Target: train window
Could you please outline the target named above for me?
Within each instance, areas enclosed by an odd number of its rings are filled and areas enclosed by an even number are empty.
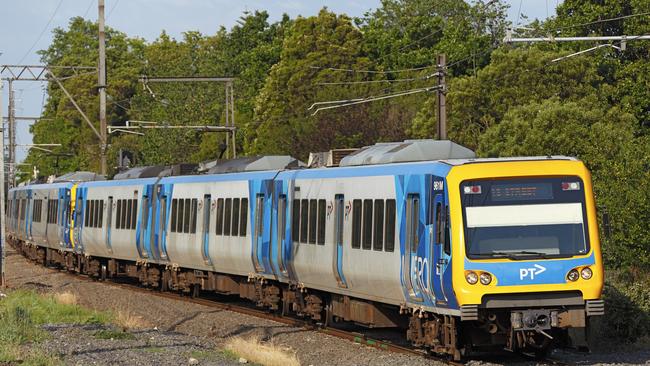
[[[137,220],[137,215],[138,209],[137,211],[138,204],[137,199],[133,199],[132,206],[131,224],[130,229],[134,230],[136,228]]]
[[[316,243],[317,233],[316,234],[317,214],[317,200],[312,198],[309,202],[309,243],[314,244]]]
[[[96,226],[95,224],[96,218],[95,209],[97,205],[96,202],[96,200],[91,200],[90,203],[89,215],[90,217],[90,224],[89,222],[90,227],[94,227]]]
[[[442,204],[441,202],[437,202],[435,206],[435,226],[436,230],[435,243],[442,243],[443,227],[444,227],[442,217]]]
[[[126,218],[123,227],[125,229],[130,229],[131,227],[132,214],[134,210],[133,209],[133,200],[129,199],[126,204]]]
[[[198,199],[195,198],[191,200],[191,208],[190,229],[189,233],[196,233],[197,220],[198,204]]]
[[[112,212],[113,208],[112,205],[113,201],[113,197],[109,195],[107,205],[107,230],[106,232],[107,238],[106,242],[109,243],[110,241],[108,240],[109,236],[109,232],[112,226]]]
[[[363,200],[363,235],[362,248],[367,250],[371,249],[372,241],[372,227],[373,205],[373,201],[369,199]]]
[[[283,194],[279,196],[278,205],[277,212],[278,210],[277,227],[277,242],[280,249],[278,250],[277,255],[277,260],[281,271],[286,272],[283,255],[284,253],[284,241],[286,233],[287,203],[287,196]]]
[[[167,215],[167,197],[162,195],[159,199],[159,204],[161,216],[161,218],[159,222],[159,228],[161,235],[166,231]],[[109,202],[109,208],[108,212],[109,214],[107,215],[110,221],[110,201]],[[112,198],[110,197],[109,197],[109,201]],[[160,239],[162,242],[162,236],[161,239]],[[110,226],[110,222],[108,225]]]
[[[97,216],[98,218],[97,223],[97,227],[100,227],[100,229],[103,225],[103,200],[98,200],[98,206],[97,210],[98,214]]]
[[[352,215],[353,213],[352,230],[352,239],[351,243],[352,247],[358,249],[361,245],[361,225],[362,207],[362,203],[360,199],[354,199],[353,202]]]
[[[175,232],[180,233],[182,232],[183,211],[184,203],[184,199],[177,199],[177,207],[176,216],[175,214],[176,219]]]
[[[240,228],[239,235],[243,237],[246,236],[248,217],[248,198],[242,198],[241,201],[241,209]]]
[[[419,219],[420,215],[419,204],[419,194],[409,194],[407,201],[407,213],[408,241],[410,245],[410,249],[411,253],[416,253],[419,245]]]
[[[449,206],[445,206],[444,222],[443,249],[446,254],[449,255],[451,254],[451,243],[449,235],[450,235],[449,224]]]
[[[184,211],[183,231],[184,233],[188,233],[190,232],[192,215],[191,214],[193,207],[192,208],[193,203],[191,199],[187,198],[186,200],[185,198]]]
[[[224,199],[220,197],[217,201],[217,205],[216,210],[217,210],[216,219],[216,229],[215,231],[216,235],[222,235],[223,233],[223,227],[224,205]]]
[[[224,225],[224,235],[230,236],[231,234],[231,228],[230,230],[231,223],[231,219],[232,199],[228,197],[225,201]]]
[[[256,198],[255,217],[255,238],[256,244],[263,235],[263,230],[264,208],[264,194],[258,194]]]
[[[86,200],[86,212],[84,212],[84,226],[90,227],[90,213],[89,215],[90,210],[88,209],[90,206],[90,200]]]
[[[172,199],[171,218],[170,232],[176,232],[177,219],[178,201],[177,199]],[[118,206],[118,213],[119,211],[119,204]]]
[[[317,241],[319,245],[324,245],[325,241],[326,227],[326,200],[320,199],[318,202],[318,237]]]
[[[233,198],[232,219],[231,230],[233,236],[237,236],[239,233],[239,223],[240,203],[240,199],[238,198]]]
[[[122,207],[122,201],[124,200],[119,200],[118,198],[117,202],[116,215],[116,226],[115,224],[116,229],[121,229],[121,225]]]
[[[308,218],[309,204],[307,199],[302,199],[301,202],[301,221],[300,242],[303,243],[307,243],[308,233]]]
[[[299,241],[300,223],[300,200],[298,199],[293,199],[292,208],[292,241],[297,242]]]
[[[386,201],[385,233],[385,252],[393,252],[395,244],[395,234],[396,212],[396,202],[393,198]]]
[[[33,202],[33,207],[34,205],[32,216],[32,221],[35,222],[41,222],[41,216],[42,199],[35,199]]]
[[[374,202],[374,224],[373,245],[373,249],[379,251],[383,251],[384,219],[384,201],[377,199]]]

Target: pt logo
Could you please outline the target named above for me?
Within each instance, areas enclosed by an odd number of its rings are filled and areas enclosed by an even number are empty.
[[[546,268],[540,265],[534,263],[534,267],[528,268],[521,268],[519,269],[520,275],[520,280],[522,280],[528,277],[532,280],[538,275],[546,271]]]

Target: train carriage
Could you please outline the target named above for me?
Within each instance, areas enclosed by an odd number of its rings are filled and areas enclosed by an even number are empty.
[[[248,298],[259,305],[328,322],[346,320],[370,327],[402,327],[413,344],[458,357],[474,348],[486,346],[543,352],[568,329],[585,329],[590,317],[604,314],[602,299],[603,272],[590,174],[582,162],[566,157],[476,159],[471,151],[447,141],[418,140],[369,146],[343,159],[337,168],[296,169],[295,159],[287,157],[248,158],[222,164],[208,174],[83,182],[71,186],[39,184],[12,189],[9,196],[10,236],[13,242],[45,247],[47,263],[62,261],[66,268],[102,277],[124,275],[138,278],[144,285],[188,292],[212,291]],[[59,223],[35,214],[46,198],[48,207],[57,205]],[[77,257],[49,255],[54,242],[67,243]],[[52,224],[64,235],[52,236]]]

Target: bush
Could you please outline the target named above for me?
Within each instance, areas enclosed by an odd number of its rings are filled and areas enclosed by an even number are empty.
[[[593,340],[595,346],[604,346],[611,345],[613,340],[618,344],[632,344],[641,341],[650,336],[650,277],[646,272],[632,269],[617,271],[608,271],[603,294],[605,302],[605,315],[593,324],[592,332],[595,336]]]

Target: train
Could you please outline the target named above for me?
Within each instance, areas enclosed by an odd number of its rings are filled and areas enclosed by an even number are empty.
[[[605,314],[601,296],[604,276],[597,218],[590,174],[583,162],[566,156],[477,158],[471,150],[450,141],[408,140],[367,146],[344,157],[334,166],[311,168],[288,156],[260,156],[219,162],[205,174],[146,174],[147,167],[108,181],[91,173],[76,179],[59,179],[49,183],[29,184],[10,189],[7,204],[7,233],[9,242],[34,261],[103,279],[131,277],[145,286],[197,296],[207,293],[237,296],[273,311],[303,317],[324,324],[347,322],[370,328],[396,328],[405,331],[405,338],[415,346],[458,360],[477,350],[500,348],[543,355],[554,344],[578,341],[592,318]]]

